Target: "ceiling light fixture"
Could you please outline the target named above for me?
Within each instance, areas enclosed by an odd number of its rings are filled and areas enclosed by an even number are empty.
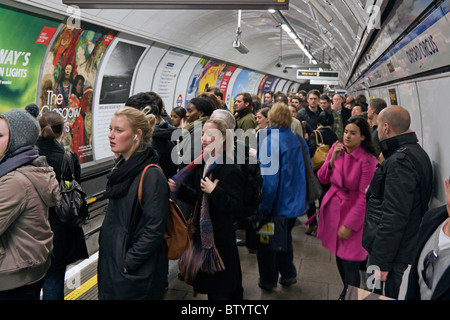
[[[233,47],[241,53],[243,54],[247,54],[249,51],[249,50],[241,41],[241,36],[242,32],[241,27],[241,10],[238,10],[238,25],[236,33],[236,38],[234,42],[233,43]]]
[[[282,28],[296,44],[310,61],[310,63],[314,64],[318,64],[316,60],[300,39],[296,33],[282,13],[278,10],[274,13],[272,13],[273,18],[278,22],[280,22]]]
[[[282,24],[282,28],[297,45],[309,59],[314,61],[314,59],[312,55],[306,48],[302,42],[298,37],[296,33],[286,24]]]
[[[283,63],[282,62],[282,34],[283,30],[282,32],[282,27],[280,27],[280,55],[278,59],[278,63],[276,65],[277,69],[278,68],[282,67]]]

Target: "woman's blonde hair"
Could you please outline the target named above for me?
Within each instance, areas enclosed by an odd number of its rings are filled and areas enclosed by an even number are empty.
[[[228,127],[225,121],[221,119],[210,119],[206,121],[205,124],[208,123],[214,124],[224,137],[226,138],[226,131],[228,128]]]
[[[125,106],[114,113],[115,116],[125,116],[128,120],[132,130],[136,135],[139,129],[143,132],[140,140],[139,138],[139,144],[135,150],[139,152],[145,150],[152,141],[152,137],[154,130],[156,122],[156,117],[152,114],[146,113],[144,108],[144,112],[133,107]]]
[[[220,119],[210,119],[205,122],[205,124],[210,123],[215,125],[217,129],[221,132],[222,136],[225,137],[224,146],[226,146],[225,149],[227,157],[233,159],[234,145],[234,140],[227,141],[229,140],[225,139],[227,138],[227,134],[228,126],[226,122],[224,120]]]
[[[282,128],[290,127],[292,123],[292,115],[288,107],[285,103],[281,102],[276,102],[272,107],[268,114],[268,119],[270,123],[271,126],[274,126]]]

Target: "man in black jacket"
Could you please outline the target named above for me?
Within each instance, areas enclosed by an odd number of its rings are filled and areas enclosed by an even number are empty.
[[[366,194],[366,208],[362,244],[369,254],[368,261],[368,270],[378,270],[374,276],[385,283],[385,294],[392,298],[397,299],[404,271],[412,261],[417,242],[418,232],[423,215],[427,211],[432,189],[432,167],[429,157],[419,144],[415,133],[409,129],[411,119],[407,110],[399,106],[391,106],[380,112],[378,119],[378,134],[380,141],[381,152],[386,160],[376,171]]]
[[[450,243],[450,226],[449,222],[450,210],[450,179],[446,179],[445,183],[446,205],[432,209],[425,214],[419,232],[419,239],[415,253],[415,257],[409,275],[408,287],[405,300],[436,300],[441,299],[450,300],[450,264],[448,263],[450,259],[450,250],[448,250]]]
[[[322,109],[319,106],[320,92],[317,90],[312,90],[308,92],[308,106],[300,110],[297,115],[297,118],[300,122],[305,123],[306,129],[306,133],[308,134],[308,138],[312,134],[313,130],[317,130],[317,120]]]

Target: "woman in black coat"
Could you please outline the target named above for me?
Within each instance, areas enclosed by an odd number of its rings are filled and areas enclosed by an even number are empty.
[[[333,132],[332,128],[334,121],[334,119],[330,109],[326,109],[321,111],[318,117],[317,121],[318,125],[317,130],[311,133],[308,144],[309,148],[310,156],[312,158],[316,152],[317,146],[317,142],[321,143],[322,142],[326,145],[328,145],[330,149],[335,142],[338,141],[337,135]],[[317,220],[313,219],[305,233],[309,235],[317,232]],[[307,212],[308,219],[314,215],[317,210],[316,209],[315,203],[310,203],[310,208]],[[329,185],[322,185],[323,192],[319,202],[320,203],[325,194],[331,186]],[[317,176],[317,169],[315,173]]]
[[[179,199],[189,203],[196,208],[194,215],[195,233],[193,239],[194,245],[201,251],[203,238],[200,228],[202,221],[202,207],[206,201],[204,195],[207,195],[208,206],[214,240],[214,244],[223,263],[223,270],[212,273],[205,270],[200,270],[195,278],[193,285],[194,292],[208,294],[208,299],[212,300],[219,299],[243,299],[242,277],[238,249],[237,250],[233,215],[238,215],[243,206],[243,177],[241,171],[237,165],[233,164],[233,155],[228,155],[223,151],[226,138],[226,123],[222,120],[208,120],[203,127],[202,141],[206,162],[196,167],[191,176],[183,183],[178,191]],[[219,130],[222,134],[219,145],[218,143],[219,137],[210,137],[209,130]],[[176,182],[170,178],[169,185],[172,191],[176,191]],[[210,168],[205,170],[205,165]]]
[[[105,195],[109,200],[105,218],[101,228],[99,241],[98,280],[98,296],[99,300],[163,299],[167,281],[168,268],[167,247],[164,237],[167,221],[169,202],[169,188],[165,177],[161,170],[155,167],[151,167],[146,171],[143,181],[142,208],[138,199],[138,188],[143,169],[149,164],[156,164],[159,160],[156,152],[149,146],[155,123],[155,117],[131,107],[125,107],[116,111],[111,121],[109,137],[111,151],[121,155],[115,160],[115,165],[108,177]]]
[[[316,138],[316,132],[311,133],[308,144],[309,146],[310,156],[312,159],[317,148],[317,140],[320,144],[322,141],[321,136],[323,139],[323,143],[331,148],[334,143],[338,140],[337,135],[333,132],[332,128],[334,121],[333,115],[329,109],[321,111],[317,120],[318,126],[316,131],[320,133]]]
[[[50,269],[47,271],[43,288],[43,300],[64,300],[64,281],[66,266],[79,260],[88,258],[88,254],[83,230],[81,227],[70,222],[63,223],[57,218],[54,206],[49,209],[49,221],[54,235],[53,242],[52,263]],[[61,166],[65,151],[63,146],[56,140],[62,135],[64,127],[64,119],[58,112],[52,111],[44,114],[40,117],[39,122],[41,130],[40,135],[36,143],[39,150],[39,154],[46,157],[48,164],[54,169],[58,184],[61,180]],[[75,173],[74,171],[75,180],[79,183],[81,182],[81,170],[78,158],[76,154],[72,152],[72,157],[74,164]]]

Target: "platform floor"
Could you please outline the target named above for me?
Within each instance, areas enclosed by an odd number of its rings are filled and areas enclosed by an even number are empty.
[[[245,247],[239,247],[241,266],[243,277],[244,299],[249,300],[337,300],[343,287],[336,265],[334,255],[322,247],[321,241],[314,236],[305,235],[306,226],[302,225],[307,217],[301,217],[292,231],[294,251],[294,262],[297,269],[297,283],[284,289],[280,284],[271,293],[257,287],[259,277],[256,254],[250,254]],[[79,272],[70,272],[75,275],[66,280],[65,300],[97,300],[97,260],[94,256],[91,263]],[[206,300],[208,296],[199,294],[194,298],[192,287],[179,280],[177,276],[178,272],[177,261],[170,261],[169,270],[169,285],[165,300]],[[243,236],[242,232],[238,230],[237,237]]]

